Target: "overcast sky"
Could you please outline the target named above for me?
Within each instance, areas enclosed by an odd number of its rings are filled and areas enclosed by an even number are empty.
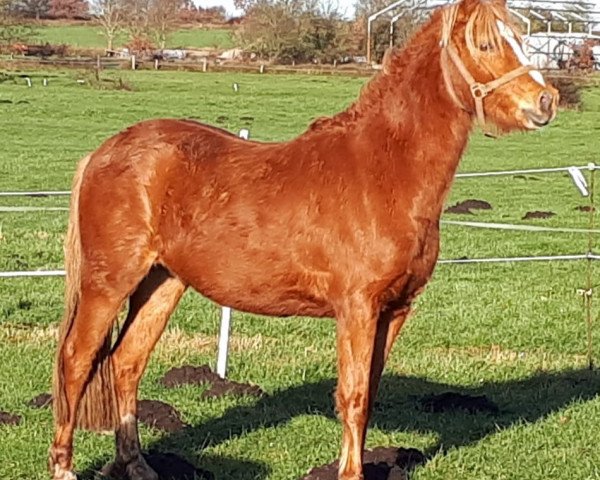
[[[233,0],[195,0],[196,5],[200,6],[205,8],[215,6],[224,6],[228,14],[231,15],[240,14],[241,12],[235,10],[233,3]],[[354,9],[353,5],[355,0],[337,0],[341,11],[346,11],[346,16],[350,17],[353,13]],[[391,4],[393,0],[390,0]]]

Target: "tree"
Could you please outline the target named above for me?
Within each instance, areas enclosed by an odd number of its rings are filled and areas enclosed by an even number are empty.
[[[316,0],[251,0],[246,0],[244,21],[236,33],[241,44],[247,51],[255,53],[261,58],[287,63],[311,61],[331,61],[345,55],[348,49],[351,27],[330,3],[320,3]]]
[[[19,0],[12,3],[12,8],[15,15],[20,16],[27,18],[34,18],[38,20],[48,14],[50,7],[50,0]]]
[[[113,50],[114,44],[114,40],[117,34],[122,30],[124,22],[123,7],[120,0],[93,0],[92,9],[95,15],[96,20],[101,27],[104,35],[107,41],[107,50]]]
[[[150,36],[150,12],[152,0],[122,0],[122,5],[125,21],[125,27],[132,42],[148,41]]]
[[[181,11],[184,6],[181,0],[152,0],[148,11],[149,19],[149,25],[152,36],[161,49],[165,48],[168,35],[174,30]]]
[[[66,18],[68,19],[89,17],[89,3],[85,0],[50,0],[50,9],[49,11],[50,15],[56,18]]]

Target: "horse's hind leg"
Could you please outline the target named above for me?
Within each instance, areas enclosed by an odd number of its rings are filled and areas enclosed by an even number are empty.
[[[113,363],[115,371],[115,381],[119,410],[120,424],[116,432],[116,461],[105,467],[104,473],[113,476],[126,476],[131,480],[154,480],[158,478],[141,455],[136,416],[137,408],[137,392],[140,379],[145,369],[150,355],[161,335],[171,314],[179,301],[185,289],[185,285],[179,280],[173,277],[163,267],[154,267],[131,296],[128,316],[113,354]]]
[[[63,389],[62,393],[67,410],[64,418],[57,419],[54,439],[50,452],[50,468],[55,480],[72,480],[76,478],[72,471],[72,451],[73,435],[76,424],[79,405],[93,369],[96,357],[107,337],[117,316],[124,297],[112,295],[104,291],[98,291],[88,288],[82,289],[81,296],[75,317],[66,337],[59,356],[62,360]],[[55,403],[62,400],[55,398]]]

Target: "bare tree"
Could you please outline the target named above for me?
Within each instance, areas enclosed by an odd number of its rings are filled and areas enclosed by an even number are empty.
[[[125,27],[129,35],[131,41],[138,41],[141,39],[148,39],[150,36],[150,13],[152,0],[122,0],[124,13],[126,18]]]
[[[106,37],[107,43],[107,50],[113,50],[114,46],[114,41],[117,35],[123,28],[124,21],[123,6],[120,0],[93,0],[92,8],[96,18],[103,31],[103,35]]]
[[[328,62],[340,59],[348,53],[351,33],[351,25],[342,19],[334,4],[327,0],[265,0],[251,0],[253,3],[246,3],[244,20],[237,32],[238,39],[246,51],[256,53],[259,57],[286,63],[291,62]]]
[[[159,48],[165,49],[168,35],[174,30],[181,12],[184,7],[182,0],[152,0],[149,9],[149,25],[152,36]]]
[[[27,18],[34,18],[38,20],[43,17],[46,16],[50,8],[50,4],[49,0],[15,0],[12,4],[12,9],[15,14]]]

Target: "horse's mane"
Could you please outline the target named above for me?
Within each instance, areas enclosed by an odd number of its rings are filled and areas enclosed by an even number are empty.
[[[382,64],[382,68],[362,89],[358,99],[346,110],[331,117],[321,117],[312,122],[308,131],[318,131],[324,128],[348,126],[347,124],[360,118],[372,106],[383,98],[385,93],[391,89],[397,90],[400,84],[406,82],[414,82],[414,75],[422,70],[417,67],[419,60],[425,59],[428,66],[432,64],[431,54],[436,51],[436,46],[441,46],[448,43],[457,21],[464,24],[466,47],[475,59],[496,50],[502,52],[503,48],[502,36],[497,23],[498,19],[518,37],[518,33],[508,11],[499,0],[480,0],[466,19],[459,19],[458,12],[462,2],[455,3],[435,11],[430,19],[410,40],[402,49],[395,47],[386,50]],[[480,49],[482,45],[487,46],[485,50]]]

